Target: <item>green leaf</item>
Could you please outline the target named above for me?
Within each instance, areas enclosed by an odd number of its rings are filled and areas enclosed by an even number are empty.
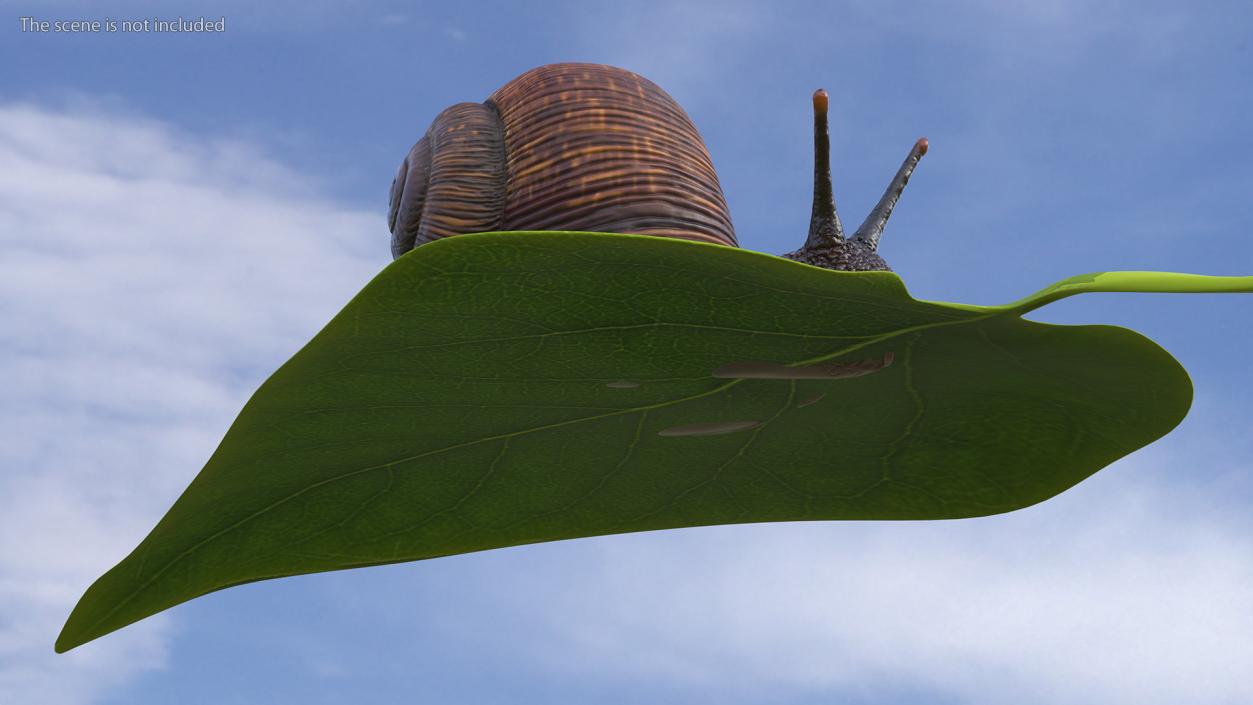
[[[209,591],[267,578],[436,557],[514,545],[615,533],[731,523],[836,519],[947,519],[1007,512],[1041,502],[1168,432],[1184,417],[1191,401],[1191,381],[1173,357],[1139,334],[1118,327],[1046,325],[1022,320],[1020,314],[1065,296],[1092,291],[1253,292],[1253,277],[1209,277],[1151,272],[1094,274],[1068,279],[1011,305],[984,307],[913,300],[895,274],[833,272],[754,252],[672,239],[591,233],[490,233],[452,238],[421,246],[386,268],[252,397],[200,474],[136,550],[93,584],[72,613],[55,647],[61,652]]]

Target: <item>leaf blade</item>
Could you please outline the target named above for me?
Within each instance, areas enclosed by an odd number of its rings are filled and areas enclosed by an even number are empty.
[[[627,235],[492,232],[424,245],[388,267],[254,394],[201,474],[135,552],[93,584],[70,617],[55,647],[61,652],[196,596],[253,580],[584,536],[721,523],[810,519],[951,518],[1009,511],[1043,500],[1168,431],[1183,418],[1192,397],[1187,375],[1167,353],[1136,333],[1108,326],[1048,326],[1016,318],[1054,288],[1002,307],[970,307],[912,300],[895,274],[829,272],[772,257],[721,246]],[[883,356],[895,352],[893,364],[858,379],[716,379],[712,372],[725,364],[752,360],[791,366]]]

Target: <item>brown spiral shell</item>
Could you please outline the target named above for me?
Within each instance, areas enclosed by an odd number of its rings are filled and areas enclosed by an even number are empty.
[[[566,230],[646,234],[738,246],[724,197],[706,147],[688,116],[671,97],[651,81],[624,69],[596,64],[566,63],[537,67],[512,80],[481,103],[459,103],[444,110],[406,156],[392,185],[389,214],[394,258],[433,239],[474,232],[524,230]]]

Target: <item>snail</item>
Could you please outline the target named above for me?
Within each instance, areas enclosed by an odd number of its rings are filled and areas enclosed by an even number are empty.
[[[738,247],[728,208],[708,152],[696,128],[677,102],[650,80],[624,69],[596,64],[566,63],[541,66],[512,79],[482,103],[459,103],[443,110],[405,157],[391,186],[388,221],[394,258],[433,239],[487,231],[555,230],[627,233],[679,238]],[[813,93],[815,148],[813,206],[808,236],[801,248],[783,257],[837,271],[891,270],[876,251],[884,226],[920,158],[927,150],[927,141],[919,138],[875,208],[852,236],[846,237],[834,205],[830,171],[826,90]]]

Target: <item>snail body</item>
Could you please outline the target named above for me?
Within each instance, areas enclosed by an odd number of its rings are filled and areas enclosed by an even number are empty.
[[[729,211],[707,149],[687,114],[664,90],[643,77],[620,68],[594,64],[565,63],[537,67],[511,80],[482,103],[460,103],[443,110],[405,157],[392,184],[388,218],[394,258],[435,238],[491,231],[556,230],[629,233],[686,239],[738,247]],[[831,194],[826,117],[826,92],[815,92],[815,200],[809,235],[803,248],[783,256],[830,269],[854,270],[889,269],[875,251],[882,227],[927,143],[919,140],[876,209],[852,238],[845,239]]]

